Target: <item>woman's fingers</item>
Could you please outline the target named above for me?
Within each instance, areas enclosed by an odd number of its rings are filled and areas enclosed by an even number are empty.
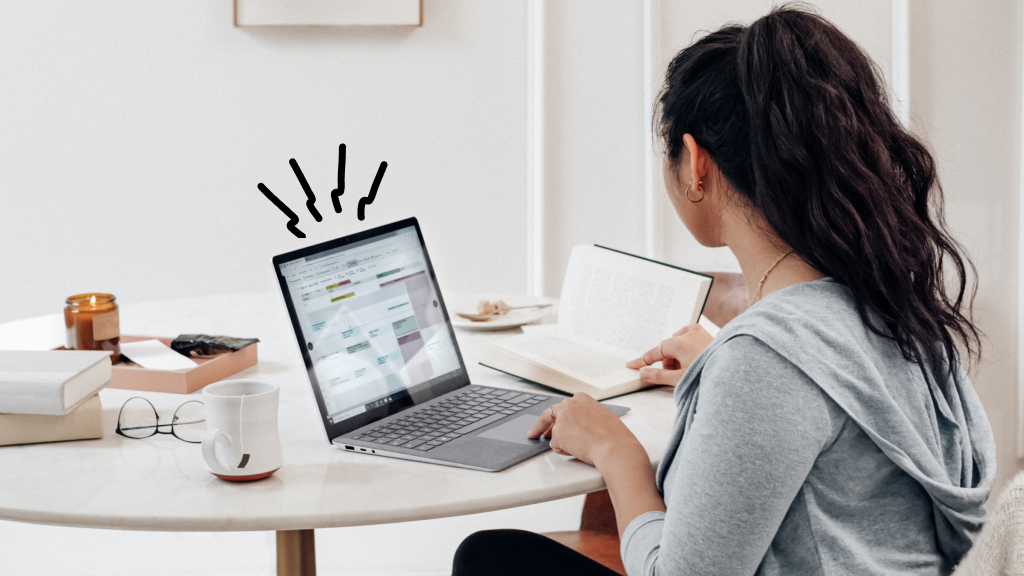
[[[543,435],[550,436],[550,430],[554,422],[551,415],[551,408],[549,408],[544,410],[533,427],[530,430],[527,434],[527,438],[534,439],[539,438]]]
[[[680,351],[680,342],[676,336],[663,341],[658,346],[651,349],[639,358],[627,362],[627,367],[633,369],[640,369],[658,362],[668,363],[666,367],[675,367],[674,363]]]
[[[683,334],[696,328],[697,328],[698,325],[694,324],[692,325],[688,325],[683,327],[679,330],[673,333],[673,336],[679,336]]]
[[[631,369],[640,369],[647,366],[642,357],[627,362],[626,366]]]
[[[553,435],[551,441],[549,444],[549,448],[556,453],[563,456],[572,456],[568,452],[564,451],[560,446],[557,439]]]
[[[537,421],[527,434],[527,438],[534,439],[543,437],[552,438],[555,420],[554,413],[558,411],[558,407],[563,403],[560,402],[550,406],[542,412]]]
[[[560,455],[563,456],[570,456],[572,455],[556,447],[551,448],[555,453]]]
[[[672,370],[653,368],[649,368],[640,369],[640,379],[645,382],[650,384],[661,385],[674,386],[680,381],[686,370]]]
[[[640,369],[665,359],[663,355],[663,349],[671,340],[664,341],[656,347],[648,351],[638,359],[632,360],[627,363],[627,367],[633,369]]]
[[[693,360],[711,341],[712,337],[699,325],[688,325],[675,332],[672,337],[663,341],[657,346],[646,352],[642,357],[627,362],[626,367],[633,369],[641,369],[661,361],[665,369],[678,369],[689,365]]]
[[[682,367],[678,360],[670,357],[665,357],[661,359],[663,369],[678,369]],[[637,370],[645,368],[648,365],[643,358],[628,361],[626,365],[629,368]]]

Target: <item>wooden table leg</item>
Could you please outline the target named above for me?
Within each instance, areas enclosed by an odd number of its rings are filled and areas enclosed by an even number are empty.
[[[308,529],[306,530],[285,530],[276,532],[277,550],[277,576],[315,576],[316,572],[314,530]]]

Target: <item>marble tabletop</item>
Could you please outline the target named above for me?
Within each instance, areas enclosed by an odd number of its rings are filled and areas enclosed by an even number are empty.
[[[234,294],[122,305],[121,333],[172,337],[180,333],[205,333],[260,338],[258,365],[232,376],[258,378],[280,385],[280,421],[284,466],[270,478],[252,483],[232,483],[218,479],[205,470],[199,445],[184,443],[166,434],[135,441],[114,434],[118,410],[125,400],[136,395],[149,399],[166,418],[185,400],[200,398],[200,392],[184,395],[109,389],[102,390],[104,439],[0,448],[0,519],[67,526],[140,530],[196,531],[292,530],[391,523],[479,513],[563,498],[602,489],[605,484],[596,469],[577,460],[546,452],[497,474],[344,452],[328,443],[304,368],[279,294]],[[656,463],[664,448],[675,412],[670,389],[659,388],[614,399],[614,403],[633,408],[623,418]],[[0,349],[49,349],[64,343],[63,316],[55,314],[0,325]],[[516,389],[547,391],[476,364],[487,343],[514,334],[517,330],[489,333],[455,330],[473,383]],[[468,299],[468,295],[457,295],[449,300]]]

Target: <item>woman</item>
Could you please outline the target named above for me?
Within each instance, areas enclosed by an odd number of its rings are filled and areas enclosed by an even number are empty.
[[[687,327],[631,363],[645,382],[676,386],[677,422],[657,473],[636,438],[610,411],[582,393],[551,408],[530,433],[550,435],[552,449],[596,466],[606,479],[622,538],[621,551],[628,574],[945,574],[965,555],[985,518],[985,502],[995,471],[993,437],[984,412],[959,360],[958,348],[976,359],[980,342],[966,294],[968,260],[945,230],[933,158],[894,120],[875,66],[851,40],[823,18],[797,9],[783,7],[747,26],[727,26],[700,39],[672,60],[660,99],[659,126],[665,145],[664,177],[674,209],[697,240],[705,246],[728,246],[740,263],[753,307],[725,327],[714,340],[698,326]],[[478,574],[609,574],[613,572],[546,538],[526,532],[501,530],[476,533],[464,542],[455,557],[455,576]]]

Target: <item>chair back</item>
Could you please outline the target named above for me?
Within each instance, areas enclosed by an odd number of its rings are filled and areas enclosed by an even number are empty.
[[[1001,494],[994,510],[970,551],[954,571],[953,576],[1024,576],[1024,472],[1019,472]]]
[[[723,272],[704,272],[715,277],[706,302],[703,314],[709,320],[717,326],[722,327],[749,308],[749,298],[746,286],[742,274]]]

